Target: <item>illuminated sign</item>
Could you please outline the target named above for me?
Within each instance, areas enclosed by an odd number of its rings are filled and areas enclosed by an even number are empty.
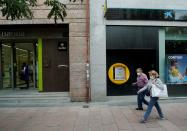
[[[164,18],[167,19],[173,18],[174,16],[172,11],[167,11],[165,12],[164,13]]]
[[[58,42],[58,50],[60,51],[67,50],[67,42]]]
[[[111,64],[111,68],[110,66],[108,73],[108,76],[111,82],[117,85],[120,85],[125,83],[129,80],[130,74],[129,68],[124,64],[122,63],[116,63],[112,65]]]
[[[114,79],[117,80],[125,80],[125,68],[123,67],[115,67],[114,70]]]

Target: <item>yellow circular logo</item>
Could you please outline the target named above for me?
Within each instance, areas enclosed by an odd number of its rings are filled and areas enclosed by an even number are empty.
[[[130,76],[130,72],[129,69],[125,64],[121,63],[116,63],[114,64],[109,68],[108,75],[111,82],[118,85],[125,84],[123,83],[127,82]]]

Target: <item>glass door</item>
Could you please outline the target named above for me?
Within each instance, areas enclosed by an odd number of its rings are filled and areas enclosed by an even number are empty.
[[[11,42],[13,43],[2,43],[1,46],[1,52],[0,50],[1,56],[0,54],[1,60],[0,58],[1,62],[0,74],[1,72],[0,80],[1,88],[4,89],[13,88],[11,89],[18,88],[16,89],[28,88],[26,89],[36,87],[36,44],[30,43],[15,43]]]
[[[11,67],[12,63],[11,65],[12,58],[11,53],[12,55],[11,45],[9,43],[5,43],[3,44],[2,45],[2,85],[4,89],[8,88],[12,88],[12,65]]]
[[[16,74],[16,85],[17,83],[16,87],[20,87],[21,88],[25,86],[26,87],[25,79],[24,76],[25,78],[24,69],[24,64],[23,66],[24,62],[26,64],[28,60],[28,51],[21,48],[16,48],[16,66],[17,64],[16,68],[17,66],[16,71],[17,69]]]
[[[16,87],[23,89],[21,88],[27,89],[35,87],[34,82],[35,82],[34,78],[35,70],[35,65],[34,53],[35,45],[32,43],[15,43],[16,51]]]

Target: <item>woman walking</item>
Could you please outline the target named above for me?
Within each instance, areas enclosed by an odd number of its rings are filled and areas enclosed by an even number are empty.
[[[152,110],[153,106],[155,106],[158,112],[160,119],[162,119],[163,121],[164,117],[162,111],[158,102],[159,97],[152,97],[151,92],[152,84],[153,84],[157,87],[162,90],[164,89],[162,81],[157,77],[159,77],[158,73],[154,70],[152,70],[149,72],[149,76],[150,78],[147,85],[145,86],[137,92],[138,94],[142,92],[147,89],[148,89],[148,90],[150,93],[150,101],[148,105],[147,111],[146,111],[142,120],[140,120],[140,123],[146,123],[149,116]]]

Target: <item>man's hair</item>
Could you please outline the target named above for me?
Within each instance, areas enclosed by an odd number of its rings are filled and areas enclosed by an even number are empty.
[[[140,71],[138,72],[143,72],[142,68],[138,68],[137,67],[136,72]]]

